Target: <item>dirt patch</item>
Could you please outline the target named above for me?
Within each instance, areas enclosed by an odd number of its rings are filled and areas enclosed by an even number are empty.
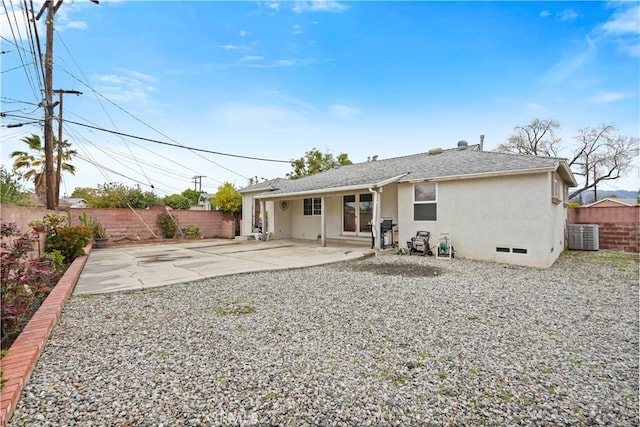
[[[350,266],[350,270],[357,271],[367,272],[380,275],[409,277],[435,277],[443,275],[444,271],[441,269],[433,266],[412,264],[396,263],[365,263]]]

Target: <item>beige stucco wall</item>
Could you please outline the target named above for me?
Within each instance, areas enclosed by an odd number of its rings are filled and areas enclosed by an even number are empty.
[[[253,230],[253,217],[254,213],[253,208],[253,198],[255,194],[258,194],[258,192],[251,193],[242,193],[242,214],[241,227],[240,234],[245,236],[251,234]]]
[[[549,267],[564,249],[564,221],[566,217],[566,209],[562,204],[553,204],[551,198],[551,173],[540,173],[527,175],[438,182],[437,193],[437,221],[413,221],[413,184],[401,184],[398,188],[398,207],[400,226],[399,231],[400,241],[405,243],[419,230],[431,231],[431,246],[437,245],[441,233],[449,233],[457,256],[467,258],[541,267]],[[496,252],[496,247],[527,249],[527,254]]]

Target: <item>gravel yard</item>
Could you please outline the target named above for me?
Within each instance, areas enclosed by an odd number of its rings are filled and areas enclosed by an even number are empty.
[[[462,260],[438,260],[431,257],[384,255],[359,261],[286,271],[237,275],[137,292],[71,298],[22,396],[10,425],[64,426],[339,425],[627,425],[638,425],[639,329],[638,256],[609,251],[565,253],[553,267],[545,270]]]

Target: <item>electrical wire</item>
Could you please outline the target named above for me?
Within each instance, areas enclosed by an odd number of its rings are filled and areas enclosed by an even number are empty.
[[[33,17],[33,6],[31,3],[31,10],[29,7],[26,0],[23,0],[24,8],[22,8],[26,25],[26,30],[28,34],[28,39],[31,55],[33,58],[33,63],[38,84],[40,88],[44,87],[45,76],[40,47],[38,34],[34,19],[31,19],[28,15],[30,11]],[[38,51],[36,54],[36,47]]]
[[[93,92],[96,97],[101,97],[114,106],[137,121],[161,135],[170,140],[174,142],[178,146],[183,145],[175,140],[161,132],[132,114],[122,108],[105,96],[101,94],[87,83],[82,81],[66,70],[62,69],[60,70],[67,73],[70,76],[75,79],[79,82],[84,85]],[[248,179],[247,177],[210,159],[198,153],[192,153],[197,155],[207,161],[244,179]]]
[[[162,159],[170,162],[175,165],[175,160],[154,151],[150,149],[145,146],[134,141],[128,141],[137,147],[150,153],[151,154],[161,158]],[[72,112],[67,113],[79,118],[96,126],[96,124],[89,120],[79,115]],[[191,173],[197,175],[201,173],[201,172],[184,165],[181,167],[192,172]],[[146,162],[142,161],[142,162],[150,165],[155,168],[159,168],[159,166],[155,164],[151,164],[150,162]],[[190,179],[192,177],[184,175],[182,177]],[[214,181],[219,184],[223,183],[214,179]],[[87,139],[88,142],[92,143]]]
[[[11,5],[12,13],[10,14],[7,8],[6,1],[2,0],[3,6],[9,27],[14,40],[14,43],[2,36],[0,37],[18,48],[17,50],[20,61],[25,71],[25,74],[30,87],[31,87],[34,97],[36,100],[39,98],[37,90],[32,77],[29,71],[25,62],[25,59],[22,54],[22,50],[28,51],[19,44],[19,40],[22,40],[22,35],[21,35],[16,16],[12,2]],[[12,15],[15,22],[15,30],[10,17]],[[16,32],[18,33],[18,37],[16,37]]]

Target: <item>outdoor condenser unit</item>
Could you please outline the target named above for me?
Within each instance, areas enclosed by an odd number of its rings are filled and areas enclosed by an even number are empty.
[[[597,224],[570,224],[568,228],[569,237],[568,244],[569,249],[578,250],[582,250],[599,251],[599,229]]]

